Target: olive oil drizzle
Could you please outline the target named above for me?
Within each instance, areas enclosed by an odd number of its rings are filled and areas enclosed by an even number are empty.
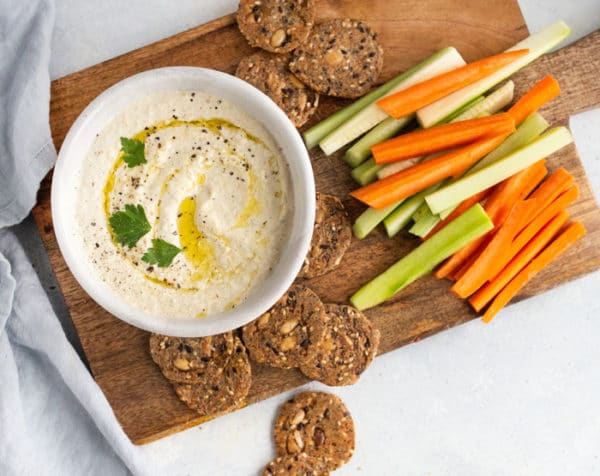
[[[179,206],[177,223],[180,240],[184,255],[189,262],[193,264],[197,271],[190,277],[193,282],[208,276],[209,279],[223,274],[217,265],[214,250],[208,239],[195,223],[195,216],[196,204],[194,197],[188,197],[181,202]],[[269,149],[262,140],[240,127],[222,118],[198,119],[188,121],[177,119],[165,121],[146,127],[134,135],[132,139],[145,142],[148,137],[159,131],[173,127],[188,126],[204,128],[220,136],[223,128],[227,128],[240,132],[250,141]],[[124,258],[128,259],[123,249],[115,242],[113,233],[109,225],[109,218],[115,210],[111,210],[111,195],[117,184],[117,173],[120,168],[127,165],[123,159],[123,152],[120,151],[109,173],[103,188],[103,207],[108,231],[116,248]],[[239,216],[235,227],[243,227],[247,225],[250,218],[260,213],[260,203],[257,199],[255,193],[258,178],[247,168],[249,176],[248,195],[246,204]],[[184,292],[198,291],[197,287],[185,287],[150,274],[144,273],[146,279],[158,285]],[[180,170],[175,170],[163,185],[163,192],[168,185],[168,181],[172,180]],[[245,163],[245,158],[230,148],[229,152]],[[198,178],[197,183],[202,186],[207,178],[202,174]],[[226,237],[216,237],[228,247],[229,243]],[[231,309],[237,305],[237,301],[233,301],[226,306]],[[155,225],[159,222],[161,215],[157,215]],[[162,203],[159,197],[158,206]]]

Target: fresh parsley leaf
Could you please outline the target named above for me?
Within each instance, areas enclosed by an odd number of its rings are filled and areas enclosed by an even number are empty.
[[[147,162],[145,155],[145,146],[144,142],[138,140],[122,137],[120,138],[121,146],[121,150],[123,153],[122,157],[129,167],[133,167],[140,164]]]
[[[119,244],[129,246],[129,248],[133,247],[139,240],[142,237],[152,229],[146,217],[144,209],[141,205],[125,204],[125,211],[118,211],[109,217],[109,222],[116,240]]]
[[[162,239],[152,239],[152,247],[148,249],[141,259],[150,264],[158,264],[159,267],[166,267],[170,265],[175,257],[182,250]]]

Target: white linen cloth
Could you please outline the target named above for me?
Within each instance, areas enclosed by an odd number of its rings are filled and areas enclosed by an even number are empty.
[[[13,232],[5,228],[24,219],[34,204],[39,183],[54,163],[56,155],[51,139],[48,121],[49,103],[49,50],[54,17],[54,6],[51,0],[0,0],[0,475],[96,475],[149,474],[138,448],[131,444],[118,423],[107,401],[68,339],[27,257]]]

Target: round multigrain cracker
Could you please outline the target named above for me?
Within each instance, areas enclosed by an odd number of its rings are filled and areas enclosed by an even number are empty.
[[[335,395],[319,392],[304,392],[295,396],[282,405],[274,427],[274,436],[276,448],[279,455],[305,453],[324,462],[329,470],[334,470],[348,462],[354,452],[355,442],[354,424],[351,415],[341,400]]]
[[[341,201],[336,196],[317,193],[316,200],[316,209],[314,229],[310,248],[298,277],[303,278],[312,278],[327,273],[339,265],[344,254],[350,245],[352,238],[351,224],[347,213]]]
[[[316,25],[305,43],[295,49],[289,66],[291,71],[299,77],[301,81],[305,83],[320,93],[332,96],[351,98],[355,98],[364,94],[375,82],[383,67],[383,50],[377,39],[377,35],[364,23],[358,20],[344,19],[333,19]]]
[[[283,53],[291,51],[305,41],[314,24],[315,10],[313,0],[240,0],[237,16],[238,27],[251,46],[258,47],[274,53]]]
[[[289,59],[287,55],[277,55],[265,52],[258,52],[242,59],[238,65],[235,75],[248,82],[269,96],[287,115],[297,128],[303,125],[316,110],[320,96],[301,82],[289,71],[288,66]]]
[[[192,384],[173,383],[174,390],[179,398],[190,408],[204,416],[215,415],[241,407],[244,403],[252,383],[251,367],[246,350],[239,338],[234,337],[234,351],[219,375],[208,375]]]
[[[160,368],[164,376],[172,382],[185,383],[193,383],[205,377],[220,373],[234,351],[234,340],[231,331],[214,336],[198,338],[188,338],[174,337],[157,334],[151,334],[150,341],[150,353],[154,361]]]
[[[380,334],[364,314],[351,306],[331,304],[325,304],[325,309],[328,319],[328,324],[325,336],[307,362],[300,366],[301,372],[308,377],[331,386],[353,385],[362,373],[371,363],[376,355],[379,344]]]
[[[324,463],[303,453],[299,453],[301,454],[281,456],[270,462],[265,468],[262,474],[264,476],[328,476],[329,472]]]
[[[325,334],[326,323],[323,304],[318,296],[307,287],[295,285],[288,290],[271,309],[252,322],[243,327],[243,339],[252,359],[260,363],[281,368],[292,368],[297,367],[307,360],[309,356],[313,353]]]

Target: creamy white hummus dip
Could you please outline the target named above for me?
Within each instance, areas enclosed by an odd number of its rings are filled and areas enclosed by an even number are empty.
[[[83,164],[78,190],[78,217],[79,230],[91,264],[105,283],[133,306],[147,312],[170,318],[183,319],[197,318],[231,309],[244,300],[266,277],[277,261],[287,236],[292,209],[289,172],[278,148],[265,128],[238,108],[218,98],[199,92],[180,91],[155,93],[129,105],[98,134]],[[112,215],[125,209],[126,205],[142,206],[150,229],[132,247],[119,243],[109,220]],[[150,264],[142,258],[158,238],[180,249],[169,265]],[[130,167],[123,159],[121,137],[143,142],[145,162]]]

